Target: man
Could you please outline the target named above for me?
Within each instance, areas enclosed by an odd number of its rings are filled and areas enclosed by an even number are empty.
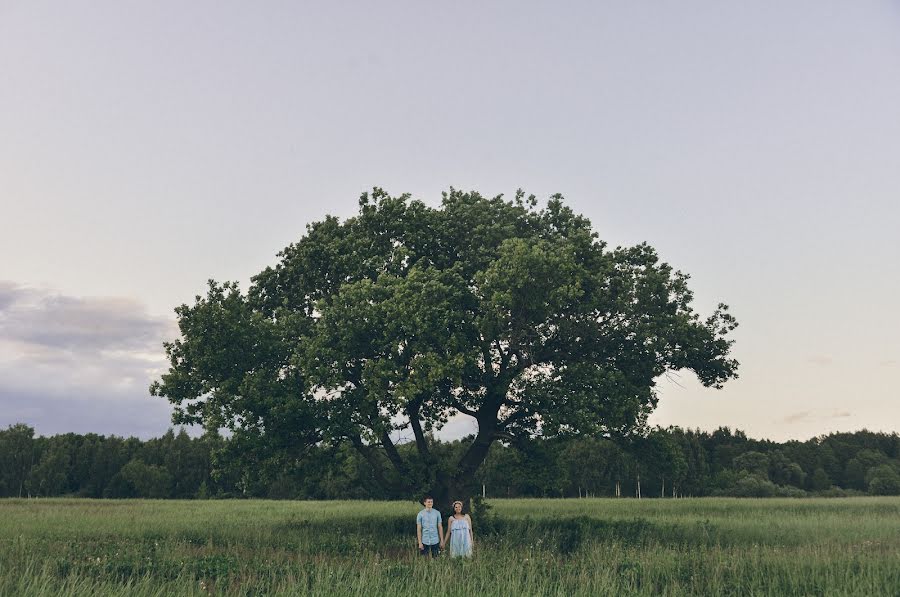
[[[426,496],[423,501],[424,509],[419,512],[416,519],[418,549],[421,555],[426,556],[430,555],[433,559],[440,554],[440,546],[443,542],[443,537],[442,520],[440,512],[432,508],[434,500],[432,496]]]

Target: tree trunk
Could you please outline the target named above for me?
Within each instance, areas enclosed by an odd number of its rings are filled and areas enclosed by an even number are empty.
[[[465,510],[470,511],[472,497],[477,495],[477,485],[474,476],[487,457],[490,447],[497,437],[498,429],[497,415],[505,397],[508,381],[494,388],[491,394],[493,399],[488,400],[477,413],[478,434],[459,460],[452,475],[438,472],[433,480],[424,480],[430,484],[429,494],[434,498],[434,507],[441,512],[450,512],[453,500],[463,500]],[[419,419],[419,402],[409,404],[407,412],[414,435],[417,449],[426,467],[432,470],[438,470],[437,458],[431,452]],[[403,479],[410,479],[411,485],[422,480],[414,479],[408,463],[402,458],[387,433],[383,433],[380,439],[388,459]],[[486,489],[482,484],[482,495]],[[422,496],[416,496],[421,500]]]
[[[464,480],[470,479],[485,460],[489,450],[496,437],[496,419],[491,421],[483,420],[479,420],[479,431],[472,443],[460,459],[454,477],[455,479]]]
[[[640,478],[640,474],[638,473],[636,477],[636,497],[641,500],[641,491]]]
[[[428,493],[434,498],[434,507],[446,517],[452,510],[452,503],[458,499],[463,502],[464,511],[471,512],[472,502],[472,498],[478,493],[477,486],[474,482],[461,482],[455,478],[445,475],[439,475],[432,486],[431,490]]]
[[[665,496],[665,482],[664,477],[662,477],[661,494],[661,498],[664,498]]]

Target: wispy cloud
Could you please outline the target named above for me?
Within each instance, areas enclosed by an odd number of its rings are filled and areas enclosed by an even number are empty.
[[[91,297],[71,297],[46,289],[24,287],[8,281],[0,281],[0,403],[0,426],[22,421],[35,426],[39,433],[54,433],[68,431],[147,435],[158,434],[167,427],[170,409],[164,400],[148,396],[148,384],[166,367],[161,342],[176,335],[175,321],[150,316],[139,301],[127,298]]]
[[[809,418],[811,413],[807,411],[796,412],[785,417],[782,421],[786,423],[794,423],[802,421]]]
[[[76,298],[49,292],[17,287],[7,281],[0,289],[0,338],[51,350],[76,350],[80,351],[148,349],[158,341],[160,334],[170,330],[170,322],[149,316],[138,300],[123,298]]]
[[[837,418],[847,418],[852,416],[852,413],[845,411],[838,411],[836,410],[829,413],[809,411],[802,411],[790,414],[782,419],[781,422],[786,423],[797,423],[807,421],[825,421]]]

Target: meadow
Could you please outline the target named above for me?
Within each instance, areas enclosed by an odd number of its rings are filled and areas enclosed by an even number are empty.
[[[863,498],[817,499],[743,499],[721,498],[673,499],[489,500],[490,510],[476,529],[476,557],[469,561],[421,560],[414,550],[414,516],[420,506],[412,502],[359,502],[86,500],[82,499],[0,500],[0,595],[392,595],[900,595],[900,498]]]

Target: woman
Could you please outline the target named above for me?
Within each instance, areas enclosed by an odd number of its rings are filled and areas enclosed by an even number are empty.
[[[448,518],[447,525],[447,532],[441,545],[442,549],[448,541],[450,544],[450,553],[451,557],[471,557],[473,552],[474,540],[471,518],[468,514],[463,514],[463,503],[460,501],[453,501],[453,514]]]

